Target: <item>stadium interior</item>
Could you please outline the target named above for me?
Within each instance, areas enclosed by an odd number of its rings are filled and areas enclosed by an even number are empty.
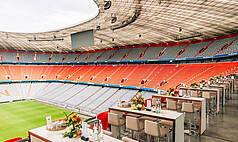
[[[238,141],[238,132],[236,128],[238,124],[238,16],[238,0],[198,0],[194,1],[184,0],[88,0],[98,8],[98,14],[79,24],[55,30],[34,33],[5,31],[0,27],[0,141],[7,142],[73,142],[77,141],[110,142],[156,142],[160,141],[173,142],[233,142]],[[81,118],[77,127],[68,120],[74,114]],[[67,1],[69,5],[74,3]],[[17,27],[19,23],[13,23]]]

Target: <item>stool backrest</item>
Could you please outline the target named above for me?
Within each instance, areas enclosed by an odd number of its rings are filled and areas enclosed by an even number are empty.
[[[198,97],[198,91],[191,90],[191,97]]]
[[[193,103],[191,103],[183,102],[182,105],[182,112],[188,112],[193,113],[194,112],[194,108]]]
[[[108,115],[108,123],[115,126],[119,126],[120,124],[120,118],[118,114],[113,113],[109,112]]]
[[[205,98],[209,99],[211,97],[209,92],[203,92],[202,97]]]
[[[167,101],[167,105],[166,106],[168,110],[177,110],[177,102],[176,101],[168,100]]]
[[[156,136],[156,137],[160,136],[160,131],[159,124],[156,122],[151,121],[147,120],[145,120],[145,133],[152,136]]]
[[[139,119],[135,117],[127,116],[126,117],[126,128],[128,129],[137,131],[140,130],[140,125],[139,127],[140,123],[139,125]]]

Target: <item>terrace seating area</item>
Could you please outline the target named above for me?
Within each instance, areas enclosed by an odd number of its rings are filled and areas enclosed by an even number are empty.
[[[227,54],[231,53],[238,52],[238,36],[234,36],[225,38],[217,39],[213,39],[206,41],[188,42],[173,44],[150,45],[146,45],[137,47],[126,47],[114,48],[106,50],[101,50],[97,51],[97,50],[90,52],[68,53],[47,53],[17,52],[7,52],[1,51],[0,53],[1,61],[12,62],[83,62],[106,61],[117,61],[140,60],[146,60],[167,59],[186,58],[203,57],[219,55]]]
[[[1,73],[0,78],[1,81],[22,80],[62,80],[84,82],[98,83],[129,86],[150,88],[157,89],[165,90],[171,87],[175,87],[181,83],[190,84],[195,81],[200,81],[203,79],[207,80],[211,77],[215,76],[219,74],[231,73],[237,71],[238,67],[237,61],[232,63],[220,63],[198,64],[188,64],[166,65],[106,65],[66,66],[53,66],[36,65],[38,66],[30,65],[1,65],[0,68]]]
[[[142,95],[144,99],[152,100],[152,105],[155,105],[154,98],[164,98],[166,102],[166,106],[162,105],[162,111],[168,113],[174,113],[184,115],[185,119],[181,123],[190,124],[180,128],[189,130],[189,135],[193,134],[195,136],[203,134],[210,124],[216,115],[220,116],[220,112],[226,105],[221,104],[222,100],[216,100],[222,96],[215,96],[214,101],[208,99],[204,94],[211,96],[213,96],[213,93],[207,91],[214,91],[219,92],[219,89],[212,89],[209,87],[223,82],[224,83],[230,80],[234,80],[229,77],[227,79],[221,79],[216,83],[207,87],[201,88],[181,88],[179,89],[196,90],[200,91],[189,91],[191,97],[183,97],[163,95],[159,95],[155,92],[143,91],[135,89],[113,88],[105,86],[98,86],[69,83],[52,83],[46,82],[10,83],[0,84],[0,102],[6,102],[27,99],[32,99],[49,104],[63,107],[67,109],[79,109],[83,112],[95,115],[108,110],[110,113],[113,109],[117,108],[117,111],[128,111],[129,113],[136,112],[136,115],[127,114],[126,119],[129,117],[135,118],[139,120],[155,122],[152,118],[140,116],[136,116],[144,113],[148,115],[149,112],[132,110],[127,108],[121,108],[116,107],[119,101],[129,102],[137,96]],[[177,136],[179,132],[183,133],[185,131],[179,131],[180,129],[172,124],[180,120],[181,119],[177,118],[173,122],[161,120],[159,122],[164,129],[164,125],[169,131],[165,134],[169,134],[166,138],[173,141]],[[234,85],[227,88],[231,88],[228,92],[218,93],[225,95],[225,101],[232,99],[228,94],[234,91],[236,85]],[[130,137],[137,139],[144,138],[139,135],[140,131],[138,131],[136,138]],[[161,115],[165,113],[152,113],[151,114]],[[181,95],[185,96],[187,95],[183,90]],[[198,96],[199,92],[202,92],[202,96]],[[209,102],[206,106],[205,100]],[[192,137],[193,139],[197,139],[199,137]],[[122,131],[124,136],[126,131]],[[128,123],[126,128],[129,129]],[[201,115],[197,115],[197,113],[201,113]],[[112,129],[112,135],[114,130],[116,129]],[[200,104],[197,107],[196,103]],[[197,97],[193,96],[197,94]],[[215,113],[209,113],[213,111]],[[181,112],[185,112],[185,115]],[[207,122],[206,119],[210,119]],[[138,122],[134,123],[138,125]],[[145,128],[146,130],[146,123]]]

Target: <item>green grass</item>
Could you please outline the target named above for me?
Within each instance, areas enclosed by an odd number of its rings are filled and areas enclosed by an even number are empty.
[[[2,141],[13,138],[18,137],[22,137],[24,138],[28,136],[28,130],[32,129],[46,125],[46,116],[51,116],[53,120],[61,118],[65,118],[63,112],[69,113],[69,111],[58,108],[38,102],[31,100],[29,101],[25,101],[8,103],[0,104],[0,141]]]

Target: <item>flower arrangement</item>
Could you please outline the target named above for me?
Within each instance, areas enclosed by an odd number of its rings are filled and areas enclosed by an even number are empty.
[[[223,77],[222,74],[217,75],[219,76],[215,76],[215,79],[221,79]]]
[[[143,107],[145,103],[144,100],[145,99],[141,96],[143,95],[140,95],[136,96],[133,100],[132,98],[132,102],[134,105],[134,109],[137,110],[141,110]]]
[[[210,78],[210,80],[209,78],[210,84],[214,84],[214,78]]]
[[[200,80],[200,84],[202,84],[202,87],[205,87],[206,83],[205,79],[204,78],[201,82]]]
[[[192,88],[198,88],[199,86],[199,84],[197,82],[193,82],[190,86]]]
[[[178,95],[178,91],[175,89],[171,87],[172,88],[167,89],[167,91],[170,97],[171,96],[177,96]]]
[[[82,122],[81,118],[80,118],[78,113],[73,112],[68,115],[65,114],[66,116],[65,120],[67,128],[66,129],[64,133],[63,132],[63,137],[67,137],[72,138],[80,137],[81,135]]]
[[[228,75],[229,78],[233,78],[231,77],[235,78],[235,73],[231,73],[232,74]]]

